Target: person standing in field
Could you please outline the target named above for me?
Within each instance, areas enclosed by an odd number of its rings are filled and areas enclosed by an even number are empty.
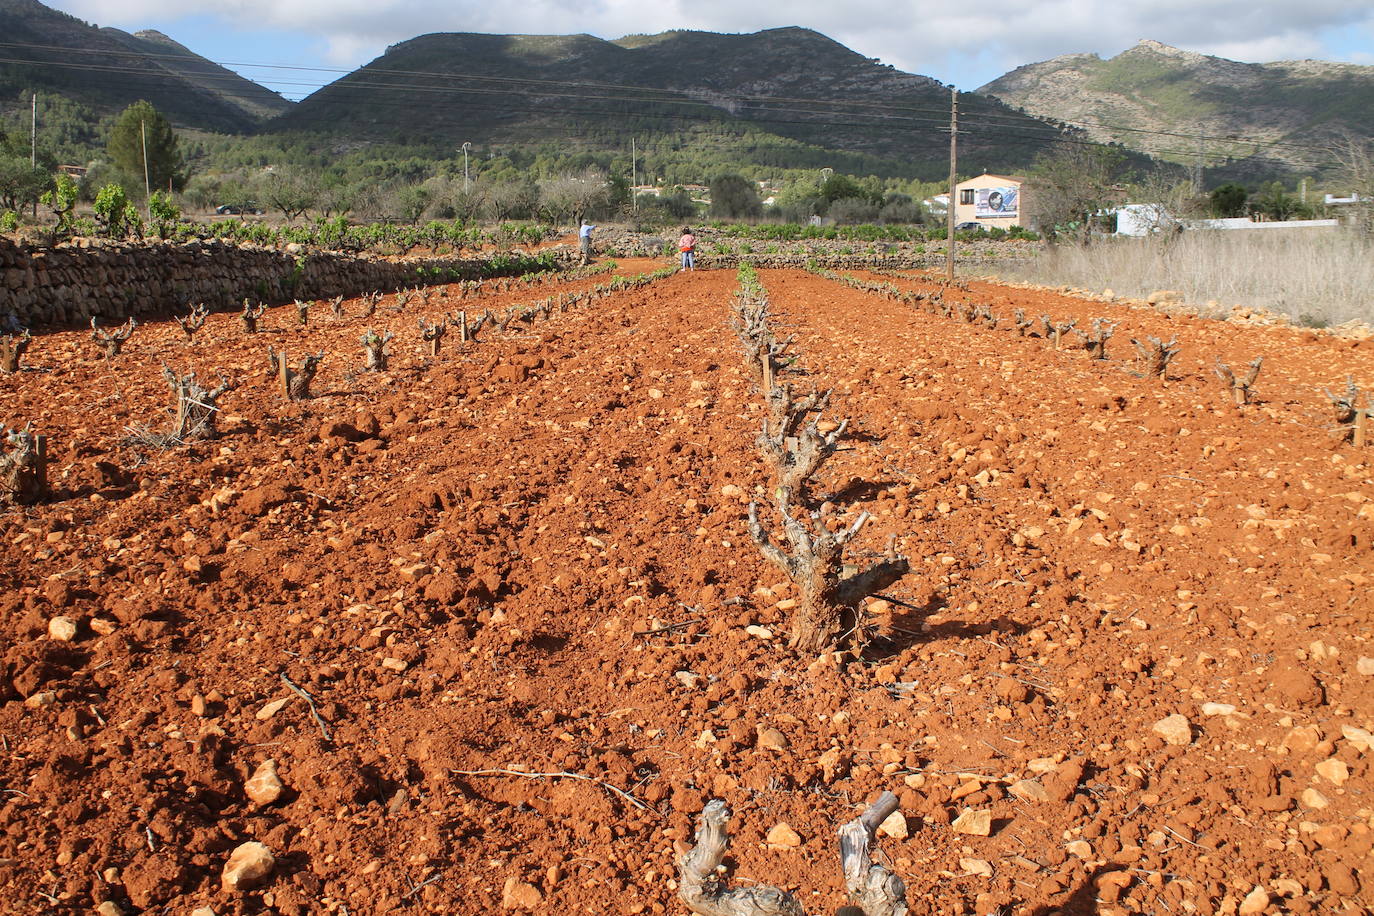
[[[579,245],[581,262],[584,266],[590,263],[592,251],[591,246],[591,234],[597,227],[583,220],[580,227],[579,234]]]
[[[681,256],[681,269],[694,270],[696,237],[689,227],[685,227],[679,241],[678,246]]]

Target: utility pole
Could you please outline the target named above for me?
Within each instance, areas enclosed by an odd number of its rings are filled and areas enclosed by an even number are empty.
[[[151,192],[150,185],[150,176],[146,140],[146,122],[141,120],[140,126],[143,162],[145,177],[145,196],[149,196]]]
[[[953,282],[955,275],[955,227],[957,192],[957,163],[958,93],[956,88],[951,87],[950,157],[949,176],[949,199],[947,209],[947,258],[946,273],[948,281]]]
[[[637,176],[637,152],[636,139],[632,136],[632,183],[630,188],[632,207],[632,213],[637,213],[637,193],[635,189],[638,183]]]
[[[36,112],[37,94],[35,90],[32,97],[31,132],[31,168],[36,168]]]
[[[464,188],[465,194],[469,192],[470,188],[469,170],[468,166],[469,162],[469,151],[472,144],[465,141],[461,146],[464,156]]]

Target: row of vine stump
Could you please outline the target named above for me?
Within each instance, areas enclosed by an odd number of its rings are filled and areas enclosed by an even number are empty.
[[[444,315],[434,322],[419,318],[419,339],[425,343],[431,358],[440,356],[440,345],[450,328],[456,329],[461,347],[476,342],[487,326],[505,332],[513,325],[521,328],[622,291],[638,288],[677,271],[675,267],[633,277],[615,277],[584,292],[551,295],[530,305],[517,305],[501,311],[486,310],[472,319],[464,308]],[[203,385],[193,370],[181,376],[163,364],[162,372],[174,396],[169,429],[157,430],[131,425],[129,441],[161,449],[217,437],[218,399],[237,385],[220,372],[215,386]],[[0,505],[23,505],[39,502],[49,494],[46,478],[47,436],[35,434],[30,425],[15,431],[0,428]],[[612,261],[594,267],[560,272],[543,271],[520,277],[467,281],[435,287],[416,287],[397,291],[392,311],[399,313],[413,303],[429,304],[432,296],[473,300],[488,292],[506,292],[587,278],[616,270]],[[312,398],[311,385],[325,358],[325,351],[303,354],[293,365],[288,355],[268,345],[267,359],[271,380],[286,401],[300,401]],[[116,328],[102,329],[92,318],[91,335],[108,361],[121,355],[140,324],[132,318]],[[364,358],[363,371],[385,371],[389,364],[388,344],[396,337],[390,329],[379,334],[369,326],[360,337]],[[27,328],[0,335],[0,376],[21,371],[21,359],[34,339]],[[195,305],[184,315],[174,317],[189,346],[211,313],[204,305]],[[245,335],[257,334],[267,306],[245,300],[240,315]],[[363,297],[362,319],[371,318],[386,296],[379,290]],[[312,303],[295,301],[297,324],[307,327]],[[335,320],[346,320],[343,296],[327,301]]]
[[[1108,361],[1107,346],[1118,324],[1102,317],[1091,318],[1091,328],[1087,332],[1077,327],[1077,319],[1056,320],[1047,315],[1039,315],[1039,325],[1021,309],[1016,309],[1010,318],[997,315],[989,305],[944,298],[945,289],[969,290],[966,282],[927,277],[939,287],[931,292],[905,290],[891,283],[867,281],[849,274],[817,269],[818,275],[862,291],[878,295],[933,314],[992,330],[1007,329],[1022,337],[1042,336],[1056,350],[1066,349],[1072,339],[1095,360]],[[1345,390],[1338,394],[1322,389],[1334,411],[1339,440],[1362,448],[1374,433],[1374,395],[1363,391],[1348,377]],[[1148,377],[1167,378],[1170,365],[1180,351],[1176,336],[1167,341],[1150,335],[1143,341],[1130,337],[1141,373]],[[1254,399],[1253,389],[1263,364],[1262,355],[1239,371],[1216,359],[1213,371],[1239,409],[1248,406]]]
[[[821,420],[832,392],[814,390],[804,396],[795,393],[797,355],[791,352],[793,338],[779,339],[771,328],[769,300],[753,269],[746,264],[739,267],[739,285],[733,303],[732,322],[743,347],[746,363],[764,399],[766,415],[756,442],[773,478],[773,506],[780,519],[787,549],[773,542],[759,517],[758,503],[751,501],[748,512],[749,533],[765,558],[785,572],[798,591],[799,603],[792,621],[788,644],[797,651],[811,655],[830,650],[846,638],[862,643],[861,601],[894,583],[909,571],[909,560],[895,554],[891,540],[884,557],[860,572],[846,576],[842,553],[870,517],[863,511],[849,524],[827,512],[829,506],[813,492],[814,476],[837,449],[849,423]],[[724,801],[716,798],[704,805],[694,846],[679,860],[679,897],[698,916],[804,916],[801,904],[790,894],[773,886],[757,884],[731,889],[721,867],[727,851],[729,810]],[[903,916],[908,912],[905,884],[899,876],[873,860],[871,849],[878,827],[899,808],[896,796],[886,790],[861,816],[839,828],[840,863],[850,903],[839,912],[844,916]]]

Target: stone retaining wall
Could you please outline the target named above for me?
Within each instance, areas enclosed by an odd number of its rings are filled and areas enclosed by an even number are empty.
[[[88,324],[94,316],[104,325],[120,323],[130,316],[144,317],[184,312],[189,304],[203,303],[213,310],[238,309],[245,298],[275,304],[299,299],[318,299],[342,295],[351,297],[375,290],[389,291],[424,283],[439,283],[494,275],[489,260],[468,257],[385,259],[334,252],[305,251],[294,245],[281,249],[216,241],[117,243],[83,238],[51,248],[31,247],[0,236],[0,323],[12,312],[21,326],[34,329]]]

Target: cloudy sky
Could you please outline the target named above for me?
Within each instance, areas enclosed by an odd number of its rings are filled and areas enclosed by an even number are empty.
[[[994,0],[957,4],[942,0],[803,0],[752,4],[731,0],[588,0],[476,3],[471,0],[219,0],[212,4],[170,0],[50,0],[48,4],[94,24],[128,30],[156,28],[191,49],[291,98],[300,98],[346,71],[380,56],[389,44],[434,31],[559,34],[585,32],[604,38],[685,28],[722,32],[746,32],[791,25],[813,28],[868,57],[966,89],[974,89],[1017,66],[1063,54],[1090,52],[1109,57],[1145,38],[1208,54],[1251,62],[1312,58],[1374,64],[1374,5],[1367,0],[1044,0]]]

